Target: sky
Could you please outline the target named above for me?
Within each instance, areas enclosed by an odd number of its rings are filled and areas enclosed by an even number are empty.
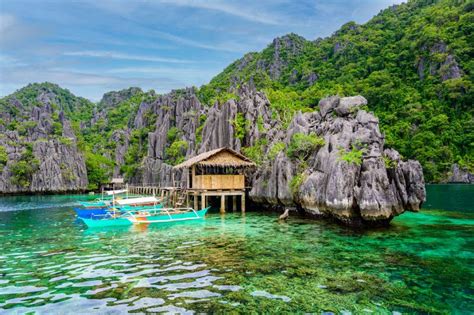
[[[311,40],[330,35],[347,22],[365,23],[382,9],[403,1],[399,0],[246,0],[239,1],[221,0],[212,1],[190,0],[0,0],[0,96],[5,96],[30,83],[47,81],[56,83],[79,96],[98,102],[105,92],[136,86],[146,91],[152,89],[159,93],[164,93],[174,89],[205,84],[228,65],[250,51],[260,51],[270,44],[274,38],[293,32]]]

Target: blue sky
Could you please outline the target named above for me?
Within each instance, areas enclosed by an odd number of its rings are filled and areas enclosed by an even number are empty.
[[[382,9],[403,1],[399,0],[309,0],[300,1],[284,0],[207,1],[193,0],[0,0],[0,96],[8,95],[28,83],[50,81],[69,89],[77,95],[96,101],[107,91],[137,86],[145,90],[153,89],[160,93],[187,86],[199,86],[206,83],[233,61],[250,51],[259,51],[267,46],[275,37],[293,32],[310,39],[328,36],[348,21],[365,22]]]

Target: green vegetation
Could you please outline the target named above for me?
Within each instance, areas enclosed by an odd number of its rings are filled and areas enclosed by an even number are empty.
[[[188,143],[184,140],[175,140],[169,147],[165,149],[165,155],[166,157],[165,162],[172,165],[176,165],[184,161],[185,159],[185,155],[188,148]]]
[[[395,161],[391,159],[387,156],[384,155],[383,158],[385,166],[388,169],[392,169],[397,167],[398,163]]]
[[[197,145],[201,144],[202,140],[202,134],[205,124],[207,117],[205,114],[201,114],[199,117],[199,126],[196,130],[196,145]]]
[[[237,112],[235,119],[231,121],[232,124],[234,128],[234,134],[236,138],[243,142],[247,129],[247,125],[248,123],[243,114],[239,112],[238,114]]]
[[[305,177],[303,173],[293,176],[289,184],[290,191],[294,196],[297,195],[300,187],[303,183],[306,178]]]
[[[17,90],[14,94],[15,98],[22,103],[23,108],[30,108],[34,106],[45,106],[37,99],[40,94],[47,93],[55,96],[51,106],[55,111],[60,110],[64,111],[69,117],[73,117],[77,120],[89,120],[92,116],[92,111],[95,105],[86,99],[74,95],[68,90],[62,88],[55,84],[47,82],[42,83],[32,83],[21,89]],[[13,104],[8,101],[8,96],[0,100],[0,107],[4,111],[6,111],[15,116],[19,113],[19,109]]]
[[[266,139],[264,138],[260,138],[254,146],[242,147],[241,150],[243,154],[249,158],[258,165],[262,164],[264,160],[264,156],[265,148],[268,144]]]
[[[275,143],[274,143],[270,149],[269,150],[267,156],[269,160],[274,160],[278,154],[286,148],[286,144],[283,142],[279,141]]]
[[[365,147],[364,147],[359,144],[352,144],[351,146],[351,150],[346,150],[343,148],[339,148],[338,154],[339,156],[338,160],[347,162],[349,164],[353,164],[359,166],[362,164],[362,157],[366,150]]]
[[[262,133],[266,131],[265,127],[264,126],[264,122],[263,117],[259,115],[257,119],[257,127],[259,132]]]
[[[323,146],[325,143],[324,139],[317,136],[313,134],[308,135],[301,133],[295,133],[292,137],[287,149],[288,157],[301,160],[306,160],[317,148]]]
[[[58,136],[62,136],[63,130],[62,124],[59,122],[54,122],[52,126],[53,130],[52,129],[53,135]]]
[[[134,128],[133,123],[139,107],[142,102],[150,102],[156,98],[153,91],[145,93],[136,88],[115,92],[107,93],[109,99],[98,104],[93,103],[85,99],[75,96],[67,90],[48,82],[31,84],[0,100],[0,108],[2,112],[11,114],[8,121],[2,121],[8,130],[17,131],[22,138],[28,136],[30,131],[37,127],[37,122],[31,119],[31,112],[34,107],[41,107],[48,106],[46,102],[38,100],[47,94],[52,111],[49,121],[51,127],[50,134],[43,136],[35,141],[46,141],[50,139],[55,139],[65,145],[70,146],[75,143],[71,138],[63,137],[63,126],[59,118],[61,110],[70,122],[77,139],[77,147],[84,155],[90,183],[89,188],[94,189],[98,188],[100,184],[108,181],[114,166],[115,150],[118,144],[124,144],[124,137],[112,142],[113,134],[118,131],[133,128],[130,138],[130,144],[125,157],[126,163],[123,167],[129,177],[133,176],[147,151],[147,141],[148,133],[154,130],[156,116],[151,110],[143,114],[142,128]],[[26,156],[10,166],[14,174],[12,181],[24,187],[29,185],[31,176],[38,166],[34,163],[28,165],[28,160]],[[63,176],[68,179],[72,179],[73,175],[70,170],[62,169]],[[116,96],[123,100],[114,102]],[[95,114],[96,122],[90,122]],[[16,142],[8,145],[18,145]]]
[[[82,130],[76,130],[76,134],[80,133],[82,137],[78,138],[78,145],[85,154],[87,163],[89,158],[93,158],[99,155],[112,157],[108,161],[114,165],[113,160],[115,156],[115,149],[118,144],[124,144],[122,137],[118,143],[110,140],[115,132],[133,127],[133,121],[140,105],[143,102],[151,102],[154,98],[154,91],[148,92],[135,91],[127,98],[118,104],[104,109],[106,120],[100,119],[94,124]],[[127,180],[135,175],[147,151],[148,133],[154,131],[156,118],[156,115],[150,111],[143,114],[144,120],[144,127],[133,129],[130,136],[129,146],[124,157],[125,164],[121,165],[121,170]],[[89,161],[89,164],[95,164],[95,161]],[[98,176],[98,178],[103,178],[105,176]],[[110,172],[107,176],[111,176]],[[105,107],[105,104],[100,105]]]
[[[144,156],[146,155],[147,149],[147,142],[149,129],[143,128],[141,129],[133,130],[131,134],[129,145],[126,153],[124,159],[125,163],[121,166],[121,170],[127,180],[134,176],[140,166]]]
[[[368,98],[368,109],[379,117],[386,145],[399,151],[404,157],[419,160],[422,164],[427,183],[446,179],[452,164],[457,163],[463,168],[474,172],[474,90],[473,35],[474,14],[472,1],[442,0],[412,0],[407,3],[386,9],[362,26],[349,21],[330,37],[309,41],[295,34],[290,34],[278,39],[262,51],[249,53],[229,66],[196,92],[201,102],[208,105],[221,104],[230,99],[237,99],[236,91],[245,83],[251,82],[258,90],[263,90],[271,102],[273,119],[282,121],[282,128],[286,129],[297,111],[314,111],[322,98],[332,95],[346,96],[360,94]],[[112,92],[107,94],[108,99],[96,104],[48,82],[31,84],[0,100],[0,109],[4,114],[1,123],[8,130],[16,130],[24,139],[36,126],[29,116],[33,107],[51,106],[51,135],[47,136],[69,145],[72,141],[62,137],[63,127],[59,119],[60,110],[71,121],[78,147],[84,154],[91,170],[95,170],[93,158],[100,156],[115,160],[115,150],[124,140],[110,141],[116,131],[131,133],[129,145],[121,168],[127,178],[135,176],[147,151],[148,134],[155,130],[156,116],[151,109],[143,114],[143,120],[135,122],[136,114],[142,102],[151,103],[157,96],[153,91],[145,92],[133,88],[119,92],[119,98]],[[286,149],[287,156],[301,161],[307,159],[310,153],[325,142],[313,135],[295,135]],[[163,158],[173,164],[179,162],[187,145],[183,144],[179,129],[171,128],[167,136],[169,146]],[[236,137],[245,146],[248,123],[241,112],[232,121]],[[259,163],[264,163],[263,154],[266,144],[259,143],[251,147],[245,147],[241,151]],[[350,163],[360,163],[360,152],[353,148],[348,152],[341,153],[341,159]],[[195,144],[200,145],[206,116],[200,114]],[[267,158],[273,158],[285,148],[281,143],[269,149]],[[263,117],[257,117],[258,132],[265,133]],[[186,90],[176,90],[172,95],[174,100],[185,95]],[[50,98],[49,103],[38,101],[46,95]],[[28,178],[18,169],[19,179]],[[93,178],[103,178],[99,175],[94,171]],[[172,110],[169,106],[162,106],[162,110]],[[391,161],[385,160],[386,165],[393,166]],[[13,97],[22,103],[12,102]]]
[[[172,142],[176,140],[178,136],[179,132],[178,128],[176,127],[172,127],[168,130],[167,137],[168,142]]]
[[[19,160],[9,166],[12,175],[10,179],[12,184],[17,185],[24,188],[30,186],[32,177],[34,173],[38,170],[40,162],[34,156],[31,144],[28,144],[25,148]]]
[[[114,163],[110,160],[106,158],[101,155],[86,151],[85,155],[86,161],[86,165],[88,177],[89,182],[88,189],[98,189],[101,184],[108,182],[111,174],[111,170]]]
[[[0,145],[0,173],[2,172],[5,165],[7,164],[8,160],[8,155],[5,147]]]
[[[200,98],[205,102],[225,93],[234,86],[236,79],[241,83],[252,81],[257,89],[263,89],[286,127],[295,111],[314,109],[321,98],[337,94],[344,96],[360,94],[368,98],[368,107],[379,117],[382,130],[386,136],[386,145],[397,150],[405,157],[420,160],[427,181],[439,181],[444,178],[453,163],[462,163],[469,169],[474,169],[474,89],[473,85],[474,65],[472,58],[474,53],[473,34],[474,15],[472,1],[442,0],[412,0],[407,3],[384,10],[363,26],[352,22],[348,23],[330,37],[312,42],[294,34],[289,34],[279,42],[279,62],[283,65],[279,75],[271,74],[270,67],[275,60],[275,45],[271,44],[260,53],[250,53],[230,65],[221,73],[200,89]]]

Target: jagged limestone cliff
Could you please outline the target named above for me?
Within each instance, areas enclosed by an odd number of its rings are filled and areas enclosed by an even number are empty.
[[[53,93],[51,89],[36,85],[30,86],[36,93],[33,103],[25,100],[20,90],[16,97],[7,97],[2,103],[0,117],[0,149],[2,157],[0,168],[0,193],[81,191],[86,189],[88,180],[84,156],[77,148],[76,137],[69,120],[65,117],[64,112],[71,109],[63,107],[64,103],[59,94]],[[78,103],[84,101],[77,98]],[[80,108],[81,104],[75,105]]]

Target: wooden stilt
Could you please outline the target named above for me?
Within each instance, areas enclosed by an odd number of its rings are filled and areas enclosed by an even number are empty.
[[[221,213],[225,213],[225,195],[221,195],[221,202],[220,211]]]
[[[232,196],[232,210],[235,212],[237,209],[237,196]]]
[[[206,196],[203,194],[201,194],[201,209],[207,208],[206,207]]]
[[[199,203],[198,198],[198,194],[195,192],[193,196],[194,202],[194,209],[197,210],[198,210],[198,201]]]
[[[245,213],[246,209],[245,208],[245,193],[246,192],[242,193],[241,200],[241,209],[242,213]]]

